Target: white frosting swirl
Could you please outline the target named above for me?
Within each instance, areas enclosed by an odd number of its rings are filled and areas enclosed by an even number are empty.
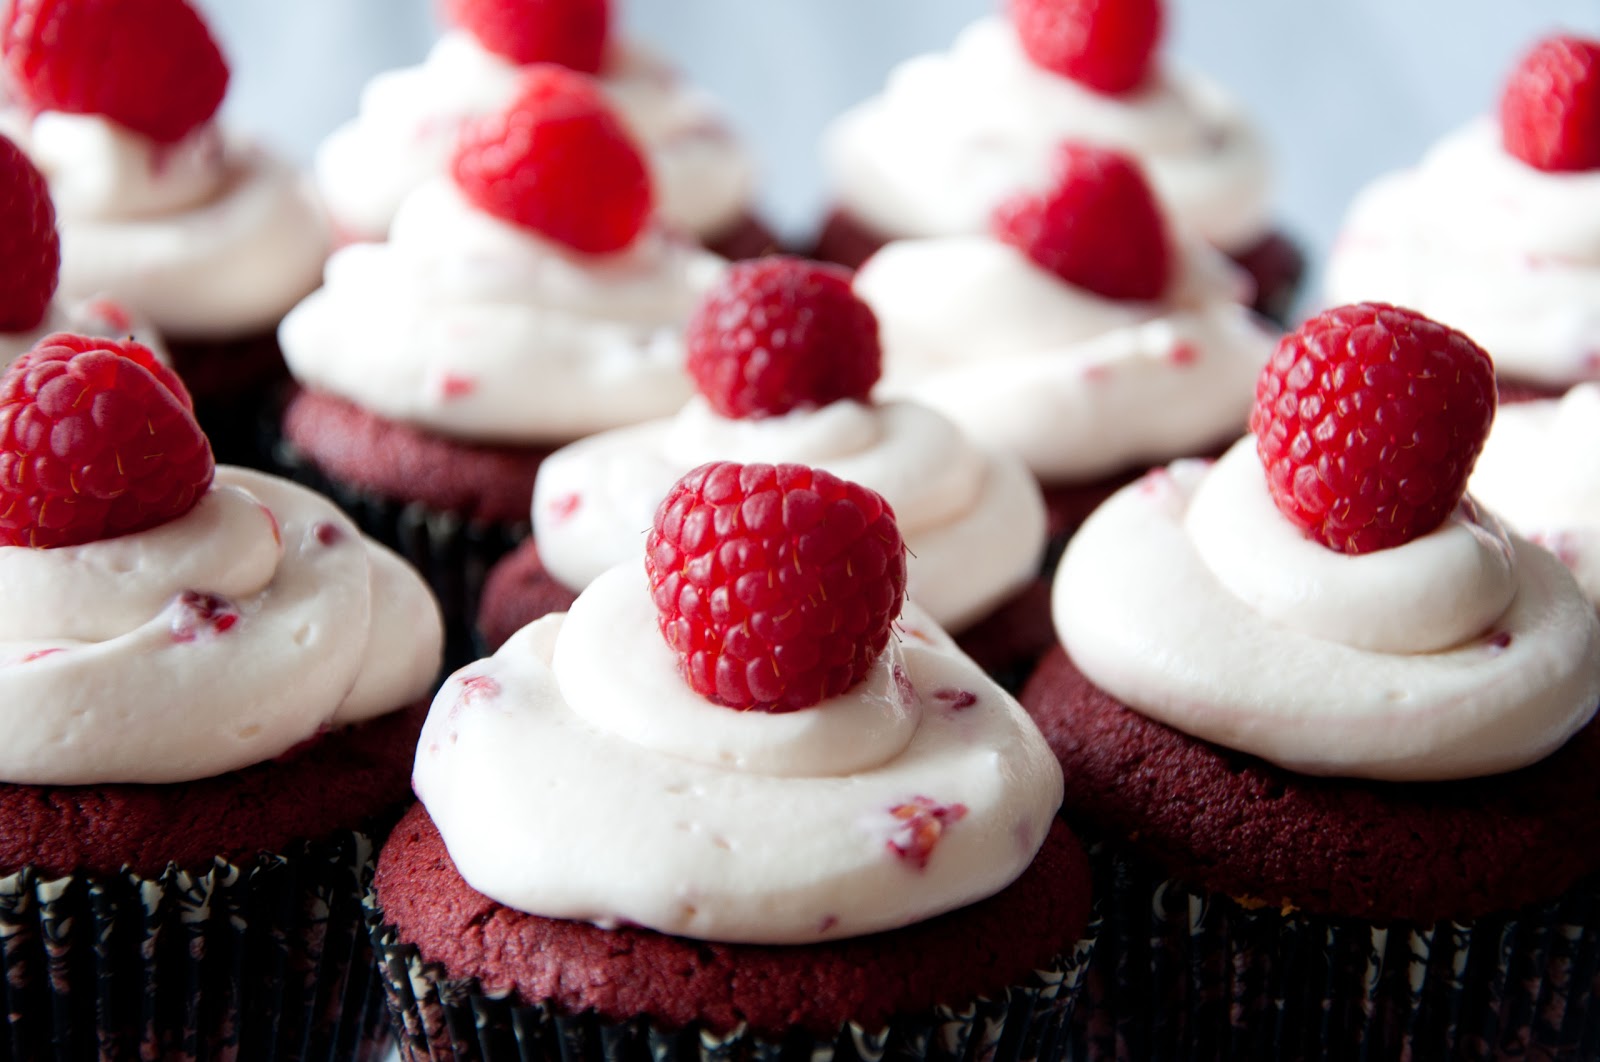
[[[443,34],[422,65],[380,73],[363,90],[358,117],[336,130],[320,147],[313,163],[318,185],[342,234],[354,239],[383,240],[405,196],[429,178],[446,173],[460,128],[467,120],[498,111],[513,98],[522,68],[484,49],[469,33],[457,30]],[[665,223],[707,240],[721,234],[745,214],[752,196],[753,166],[708,99],[679,80],[663,63],[635,45],[614,46],[600,83],[645,150],[655,183],[658,210]]]
[[[1019,460],[977,449],[941,414],[911,403],[864,404],[844,399],[822,408],[755,420],[721,418],[697,395],[675,417],[592,436],[555,452],[541,464],[532,498],[534,534],[545,569],[570,588],[581,589],[612,565],[642,554],[644,538],[662,498],[686,472],[710,460],[801,464],[818,467],[879,492],[889,501],[908,548],[908,594],[944,627],[958,631],[988,613],[1028,581],[1037,570],[1046,537],[1044,505],[1038,487]]]
[[[1211,469],[1202,462],[1179,462],[1120,491],[1088,520],[1068,545],[1053,591],[1054,617],[1062,642],[1086,677],[1128,705],[1186,733],[1310,774],[1421,781],[1474,777],[1516,769],[1552,753],[1591,718],[1600,702],[1600,623],[1564,568],[1551,555],[1490,525],[1466,528],[1474,509],[1464,506],[1442,529],[1381,555],[1329,555],[1308,567],[1306,550],[1290,546],[1284,534],[1254,526],[1265,520],[1288,524],[1269,500],[1253,439],[1245,438]],[[1221,511],[1234,504],[1233,531],[1259,552],[1251,559],[1197,543],[1223,534]],[[1282,590],[1250,601],[1229,590],[1251,562],[1271,573],[1250,580],[1258,591],[1277,579]],[[1457,610],[1491,620],[1444,647],[1443,629],[1461,630]],[[1508,600],[1501,569],[1508,555],[1514,584]],[[1207,562],[1221,556],[1221,574]]]
[[[324,728],[353,723],[399,708],[428,692],[440,663],[442,631],[439,609],[417,575],[391,552],[363,536],[328,500],[281,479],[242,469],[219,467],[213,487],[188,514],[146,531],[82,545],[41,550],[0,546],[0,581],[8,607],[0,607],[0,699],[18,709],[7,714],[0,743],[0,779],[25,784],[163,783],[203,778],[273,758]]]
[[[173,145],[159,145],[102,117],[46,111],[31,120],[14,109],[0,119],[0,127],[20,144],[47,178],[56,207],[62,254],[60,291],[72,299],[107,293],[144,313],[167,335],[176,339],[226,339],[265,331],[315,285],[329,243],[326,223],[307,186],[288,164],[245,142],[228,140],[212,125],[204,125]]]
[[[989,896],[1016,879],[1037,852],[1062,797],[1059,765],[1019,706],[944,638],[890,646],[865,682],[838,698],[793,714],[741,713],[711,705],[682,684],[676,658],[659,634],[641,564],[630,561],[592,582],[569,614],[550,615],[522,629],[494,656],[457,672],[436,697],[418,749],[413,783],[465,880],[483,894],[522,911],[607,925],[632,923],[680,936],[729,942],[802,943],[867,934],[919,921]],[[908,624],[927,623],[912,610]]]
[[[328,262],[324,287],[293,308],[278,334],[290,370],[300,382],[344,396],[376,414],[462,438],[518,443],[557,442],[670,413],[692,393],[683,365],[682,329],[701,296],[720,276],[726,263],[697,247],[650,231],[617,255],[578,255],[475,209],[447,178],[435,178],[413,192],[396,218],[388,243],[351,245],[336,252]]]
[[[1568,566],[1591,601],[1600,606],[1600,382],[1575,386],[1562,399],[1502,405],[1497,412],[1490,434],[1470,481],[1470,490],[1501,515],[1519,533],[1551,550]]]
[[[861,267],[853,286],[878,316],[885,360],[881,394],[907,396],[942,411],[981,444],[1018,454],[1045,483],[1084,482],[1131,467],[1207,450],[1237,436],[1244,428],[1256,379],[1275,342],[1255,316],[1237,302],[1243,280],[1227,260],[1201,244],[1182,244],[1172,289],[1161,302],[1111,300],[1072,285],[1032,264],[1021,252],[988,237],[973,236],[892,242]]]
[[[1269,226],[1268,169],[1262,140],[1236,103],[1215,85],[1199,77],[1168,70],[1155,72],[1149,84],[1128,95],[1104,96],[1031,63],[1010,23],[993,15],[964,29],[948,53],[915,57],[893,70],[883,94],[857,106],[835,122],[826,136],[825,152],[840,205],[878,230],[892,236],[938,236],[983,232],[995,205],[1023,188],[1044,186],[1051,174],[1056,150],[1063,139],[1081,139],[1122,150],[1138,159],[1170,213],[1184,226],[1225,250],[1246,250],[1265,235]]]
[[[51,301],[44,318],[38,326],[26,332],[0,333],[0,371],[46,336],[58,332],[121,340],[132,337],[152,351],[161,362],[170,364],[170,357],[165,345],[151,324],[110,298],[100,297],[81,300],[64,300],[58,297]]]
[[[1331,304],[1375,300],[1406,306],[1462,330],[1492,354],[1503,376],[1557,387],[1600,376],[1600,171],[1547,174],[1505,153],[1496,121],[1484,117],[1435,145],[1414,169],[1380,178],[1356,197],[1328,264],[1325,289]]]

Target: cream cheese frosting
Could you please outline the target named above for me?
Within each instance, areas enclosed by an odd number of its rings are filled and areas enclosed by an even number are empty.
[[[659,630],[642,564],[633,560],[607,572],[589,586],[569,613],[548,616],[520,630],[496,655],[457,672],[438,693],[419,743],[413,783],[465,880],[484,895],[521,911],[612,926],[631,923],[680,936],[739,943],[809,943],[892,929],[965,905],[1005,888],[1033,860],[1061,800],[1060,768],[1024,711],[910,606],[904,622],[935,634],[891,644],[864,681],[842,696],[793,713],[738,712],[711,704],[688,689]]]
[[[390,551],[365,537],[330,501],[284,480],[242,468],[218,467],[212,488],[186,515],[145,531],[81,545],[43,549],[0,547],[0,583],[10,607],[0,608],[0,699],[10,706],[0,742],[0,779],[25,784],[165,783],[203,778],[271,759],[324,729],[361,721],[410,704],[430,690],[441,659],[442,625],[438,607],[418,576]]]
[[[940,410],[980,444],[1020,455],[1037,477],[1048,484],[1079,482],[1220,446],[1243,431],[1258,375],[1276,340],[1237,299],[1247,294],[1248,282],[1222,255],[1195,241],[1180,242],[1170,293],[1160,301],[1112,300],[1072,285],[1034,265],[1022,252],[987,236],[966,236],[897,241],[884,247],[857,272],[853,288],[878,317],[885,360],[880,394],[914,399]]]
[[[316,153],[314,169],[318,186],[342,234],[353,239],[383,240],[404,198],[418,185],[447,171],[460,127],[470,119],[498,111],[514,97],[522,68],[482,47],[470,33],[455,29],[444,34],[421,65],[378,74],[364,89],[357,117],[331,134]],[[614,45],[598,81],[646,151],[657,195],[657,209],[666,223],[703,239],[715,238],[739,221],[748,210],[754,181],[752,162],[723,123],[711,101],[681,81],[663,62],[635,44]]]
[[[1554,552],[1571,570],[1591,602],[1600,605],[1600,382],[1576,385],[1561,399],[1501,405],[1487,440],[1468,487],[1522,535]]]
[[[329,259],[324,285],[287,314],[278,335],[290,371],[301,383],[343,396],[368,411],[454,437],[512,444],[560,443],[598,431],[669,414],[691,395],[681,331],[702,294],[720,278],[726,263],[696,246],[651,229],[615,255],[580,255],[475,209],[447,177],[427,181],[406,199],[386,243],[347,245]]]
[[[1020,189],[1045,185],[1058,147],[1066,139],[1084,140],[1125,152],[1139,161],[1169,213],[1181,224],[1226,251],[1247,251],[1269,230],[1269,172],[1262,140],[1237,104],[1216,85],[1195,75],[1168,69],[1154,71],[1147,85],[1127,95],[1104,96],[1030,62],[1010,22],[991,15],[964,29],[948,53],[919,56],[893,70],[884,92],[842,115],[827,132],[824,150],[839,205],[874,229],[892,237],[958,235],[985,231],[994,206]]]
[[[1331,305],[1372,299],[1410,307],[1465,332],[1494,355],[1497,372],[1509,378],[1556,387],[1600,376],[1600,171],[1548,173],[1529,166],[1503,150],[1498,123],[1485,116],[1440,142],[1412,169],[1380,178],[1361,192],[1351,206],[1327,268],[1325,287]]]
[[[159,145],[102,117],[46,111],[30,118],[14,108],[0,117],[0,128],[23,148],[45,176],[55,203],[61,243],[60,293],[72,299],[108,294],[147,315],[167,337],[183,340],[228,339],[265,331],[315,285],[330,242],[326,222],[306,182],[288,165],[254,144],[227,137],[213,124],[204,124],[176,144]]]
[[[1253,438],[1246,437],[1213,465],[1189,460],[1152,472],[1102,505],[1069,543],[1053,588],[1053,614],[1063,644],[1081,671],[1097,685],[1141,713],[1198,738],[1258,756],[1300,773],[1400,781],[1429,781],[1483,776],[1524,767],[1557,749],[1592,717],[1600,700],[1600,622],[1554,556],[1514,536],[1467,499],[1440,529],[1397,548],[1362,555],[1339,555],[1299,538],[1269,497]]]
[[[709,460],[808,464],[878,491],[890,504],[907,543],[908,594],[947,629],[958,630],[987,614],[1035,575],[1045,542],[1045,512],[1039,489],[1019,459],[977,449],[945,416],[905,401],[874,405],[848,400],[774,417],[746,420],[722,418],[698,395],[674,417],[595,435],[557,451],[541,464],[533,495],[534,535],[545,570],[572,589],[581,589],[612,565],[642,554],[644,538],[660,501],[683,474]]]

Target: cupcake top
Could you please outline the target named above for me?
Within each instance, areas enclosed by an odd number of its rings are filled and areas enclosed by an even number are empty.
[[[1464,336],[1404,310],[1368,305],[1331,310],[1286,339],[1261,379],[1253,431],[1214,465],[1182,461],[1123,490],[1092,516],[1069,545],[1055,584],[1055,618],[1062,642],[1083,674],[1127,706],[1194,737],[1254,755],[1300,773],[1401,781],[1430,781],[1498,774],[1534,763],[1559,748],[1591,718],[1600,699],[1600,629],[1592,609],[1557,558],[1508,532],[1461,492],[1492,417],[1494,383],[1487,356]]]
[[[61,293],[74,299],[107,293],[146,314],[166,335],[182,339],[228,339],[264,331],[314,285],[329,242],[322,214],[293,168],[258,147],[222,133],[214,119],[227,83],[227,67],[201,18],[182,0],[105,10],[93,3],[22,0],[8,9],[4,30],[4,68],[14,105],[0,112],[0,128],[27,152],[48,179],[61,231]]]
[[[876,320],[850,290],[848,271],[792,259],[770,258],[734,266],[698,309],[688,328],[689,365],[700,392],[673,417],[598,434],[563,448],[543,461],[534,487],[533,522],[541,560],[553,577],[579,590],[611,566],[639,554],[658,501],[686,471],[710,460],[803,462],[874,489],[892,506],[909,551],[908,584],[911,597],[947,629],[959,629],[984,615],[1034,576],[1045,542],[1044,508],[1038,488],[1019,459],[977,448],[947,417],[912,402],[873,403],[868,396],[880,364]]]
[[[1470,481],[1472,493],[1527,539],[1550,550],[1568,566],[1591,601],[1600,606],[1600,462],[1594,459],[1600,452],[1600,383],[1586,383],[1574,387],[1561,399],[1505,405],[1498,411],[1487,442]]]
[[[1182,225],[1226,251],[1246,250],[1268,233],[1268,164],[1259,136],[1235,101],[1207,79],[1165,67],[1154,53],[1162,15],[1156,0],[1114,5],[1067,4],[1057,0],[1013,0],[1008,17],[987,16],[963,31],[948,53],[916,57],[893,70],[884,93],[847,112],[828,130],[825,152],[837,200],[843,208],[886,236],[944,236],[984,232],[993,207],[1020,187],[1038,185],[1049,175],[1059,141],[1078,138],[1116,148],[1139,160],[1166,206]],[[1123,15],[1130,25],[1119,28],[1100,23]]]
[[[1272,338],[1238,299],[1248,296],[1248,280],[1206,245],[1169,231],[1136,166],[1119,154],[1070,143],[1058,148],[1056,182],[1045,194],[1013,196],[991,220],[992,234],[899,241],[884,247],[857,272],[854,288],[879,317],[885,360],[882,394],[909,397],[940,410],[982,444],[1017,453],[1046,484],[1093,480],[1123,469],[1207,450],[1235,436],[1244,425],[1252,382],[1271,350]]]
[[[1380,178],[1361,192],[1352,205],[1327,268],[1326,290],[1330,301],[1381,299],[1415,308],[1466,331],[1493,352],[1498,373],[1506,378],[1557,388],[1600,375],[1600,183],[1600,133],[1592,116],[1600,105],[1600,42],[1557,36],[1541,42],[1522,61],[1507,82],[1498,118],[1482,117],[1430,149],[1415,168]]]
[[[10,703],[31,708],[10,718],[0,748],[0,779],[28,784],[158,783],[204,778],[273,758],[321,731],[399,709],[429,690],[442,653],[439,610],[418,577],[393,554],[368,540],[327,500],[273,476],[227,467],[216,470],[181,383],[141,345],[59,334],[41,342],[0,377],[0,458],[6,506],[0,521],[0,571],[12,607],[0,611],[0,679]]]
[[[457,135],[470,120],[501,110],[517,95],[522,73],[531,62],[556,62],[594,76],[646,154],[659,195],[662,223],[703,241],[720,236],[743,217],[750,206],[754,166],[709,99],[683,81],[666,64],[641,46],[612,36],[607,0],[581,0],[508,5],[456,0],[444,6],[451,26],[420,65],[379,74],[364,89],[357,118],[336,130],[319,148],[315,161],[316,182],[343,237],[382,241],[406,196],[419,185],[448,170]]]
[[[700,294],[722,273],[723,260],[666,234],[655,222],[651,184],[640,154],[589,78],[545,64],[525,72],[522,92],[505,112],[480,120],[463,139],[452,176],[430,179],[407,197],[386,243],[347,246],[330,258],[323,286],[284,319],[279,338],[291,371],[301,383],[343,396],[369,411],[446,435],[489,442],[558,442],[670,412],[689,397],[681,330]]]
[[[805,467],[713,464],[686,475],[661,505],[643,563],[625,562],[590,584],[570,612],[542,618],[515,635],[495,656],[458,672],[439,693],[419,744],[414,783],[464,879],[483,894],[522,911],[613,926],[629,922],[676,935],[736,943],[810,943],[904,926],[995,893],[1018,876],[1038,850],[1061,798],[1059,768],[1025,713],[913,608],[902,618],[903,640],[892,634],[904,587],[904,548],[887,507],[873,492]]]

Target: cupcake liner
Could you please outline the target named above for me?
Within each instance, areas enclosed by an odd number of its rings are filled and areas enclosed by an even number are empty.
[[[531,523],[491,524],[466,521],[454,513],[434,510],[416,502],[404,502],[347,486],[329,478],[294,447],[280,441],[274,451],[274,471],[331,499],[354,520],[364,533],[394,550],[417,570],[437,597],[445,622],[444,670],[447,674],[479,658],[473,625],[484,585],[492,565],[531,535]]]
[[[1386,926],[1310,914],[1206,893],[1172,880],[1142,860],[1100,847],[1093,853],[1104,927],[1070,1028],[1070,1057],[1085,1059],[1499,1058],[1588,1059],[1600,1057],[1600,881],[1586,881],[1554,901],[1469,921],[1423,925],[1398,921]]]
[[[326,840],[296,844],[287,853],[261,856],[246,866],[218,860],[202,874],[171,867],[155,878],[129,872],[45,877],[29,866],[0,879],[0,990],[9,1020],[0,1055],[7,1059],[289,1059],[316,1062],[381,1057],[384,1044],[381,991],[373,969],[360,898],[371,874],[372,841],[364,835],[345,830]]]
[[[831,1039],[794,1028],[777,1040],[742,1028],[723,1035],[696,1028],[670,1029],[641,1016],[621,1021],[606,1020],[591,1011],[569,1016],[542,1005],[528,1006],[482,994],[476,979],[450,980],[439,965],[425,962],[415,946],[400,941],[397,929],[383,921],[369,890],[369,927],[401,1059],[411,1062],[504,1062],[732,1062],[749,1059],[776,1062],[878,1062],[882,1059],[1005,1062],[1046,1062],[1060,1057],[1073,1002],[1092,949],[1092,934],[1052,968],[1035,972],[1025,985],[1010,987],[996,999],[981,998],[961,1008],[938,1007],[929,1013],[894,1019],[886,1028],[871,1030],[846,1022]]]

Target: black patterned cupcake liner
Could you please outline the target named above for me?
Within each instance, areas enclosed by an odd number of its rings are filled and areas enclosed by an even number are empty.
[[[980,998],[960,1008],[938,1007],[926,1014],[897,1018],[876,1031],[846,1022],[831,1039],[796,1029],[776,1039],[742,1028],[725,1035],[694,1027],[673,1030],[642,1016],[621,1021],[604,1019],[591,1011],[571,1016],[544,1005],[528,1006],[483,994],[476,979],[450,980],[440,966],[423,960],[417,947],[400,941],[397,928],[383,922],[369,891],[369,926],[400,1059],[406,1062],[684,1062],[884,1062],[1050,1062],[1061,1057],[1072,1006],[1091,953],[1093,932],[1048,970],[1035,971],[1026,984],[1008,988],[996,998]]]
[[[1549,902],[1459,923],[1374,923],[1321,916],[1220,896],[1186,886],[1136,857],[1101,848],[1093,853],[1103,930],[1071,1025],[1070,1054],[1076,1059],[1460,1059],[1519,1058],[1589,1060],[1600,1058],[1600,881],[1590,880]]]
[[[383,1002],[363,917],[362,896],[371,875],[373,843],[365,834],[345,830],[323,841],[296,843],[289,851],[237,865],[218,860],[202,874],[172,868],[153,878],[130,872],[46,877],[30,867],[0,878],[0,991],[9,1021],[0,1042],[0,1058],[22,1062],[89,1059],[300,1060],[307,1062],[381,1058],[384,1046]]]
[[[366,534],[394,550],[419,572],[437,597],[445,620],[444,672],[448,674],[480,657],[474,623],[485,582],[493,565],[531,535],[531,523],[491,524],[468,521],[453,513],[434,510],[416,502],[404,502],[348,486],[331,479],[286,441],[278,440],[273,452],[273,471],[332,499]]]

